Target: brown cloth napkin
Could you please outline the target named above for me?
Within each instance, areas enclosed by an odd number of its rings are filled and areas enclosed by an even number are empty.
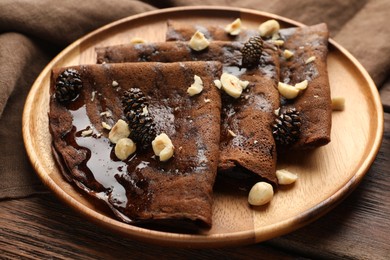
[[[24,103],[30,88],[38,74],[51,59],[70,43],[89,32],[103,25],[121,18],[155,9],[189,5],[209,5],[232,6],[248,8],[269,12],[287,17],[309,25],[324,22],[328,24],[331,33],[331,37],[347,49],[358,59],[371,75],[378,87],[382,86],[387,79],[390,66],[390,28],[387,24],[388,15],[390,10],[390,0],[347,0],[343,1],[321,0],[293,0],[289,1],[277,0],[209,0],[205,1],[195,0],[191,1],[177,0],[160,1],[156,0],[142,1],[116,0],[109,1],[99,0],[87,0],[83,1],[75,0],[60,1],[46,0],[35,1],[25,0],[1,0],[0,5],[0,176],[0,200],[27,196],[46,191],[31,166],[25,151],[21,131],[21,121]]]

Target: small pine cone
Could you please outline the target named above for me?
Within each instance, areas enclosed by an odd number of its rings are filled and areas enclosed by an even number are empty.
[[[259,36],[254,36],[249,39],[244,45],[245,46],[241,49],[242,55],[242,67],[247,68],[251,68],[255,67],[259,65],[263,47],[263,41],[261,37]]]
[[[143,108],[148,105],[146,101],[146,98],[142,92],[139,88],[132,88],[128,91],[125,91],[122,98],[122,104],[124,108],[124,113],[126,114],[130,111],[141,111],[141,114],[143,109]]]
[[[272,129],[273,135],[277,144],[281,145],[286,146],[290,145],[294,143],[299,139],[300,133],[301,123],[301,119],[298,111],[294,108],[289,108],[282,112],[281,112],[279,116],[275,119],[275,123],[273,124]]]
[[[55,96],[58,101],[62,103],[71,101],[75,99],[77,97],[82,86],[82,82],[81,77],[77,70],[73,69],[69,68],[71,69],[67,69],[61,73],[58,77],[56,81],[55,88]]]
[[[156,135],[155,125],[152,118],[146,114],[145,115],[143,109],[147,106],[146,99],[142,92],[138,89],[132,89],[125,93],[122,99],[122,103],[124,107],[124,111],[128,122],[129,128],[131,132],[129,137],[141,147],[142,149],[146,149],[150,146]]]

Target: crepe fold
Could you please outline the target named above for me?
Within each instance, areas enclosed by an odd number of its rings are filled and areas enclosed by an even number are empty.
[[[174,41],[168,42],[147,43],[139,44],[128,44],[96,48],[98,63],[130,62],[145,61],[151,62],[158,61],[166,62],[211,60],[221,62],[223,66],[223,71],[236,76],[242,81],[248,81],[249,85],[239,98],[233,98],[223,92],[222,97],[221,132],[220,155],[218,169],[221,174],[233,175],[240,178],[251,178],[255,180],[264,179],[276,186],[277,181],[275,174],[277,156],[275,142],[273,138],[271,126],[274,119],[274,112],[279,106],[279,95],[277,89],[277,83],[279,79],[279,61],[278,56],[272,45],[266,44],[264,50],[261,63],[259,67],[249,70],[240,67],[242,57],[241,50],[244,43],[227,41],[212,41],[206,49],[201,51],[195,51],[190,48],[188,42]]]
[[[219,155],[221,98],[220,93],[213,85],[213,80],[220,77],[222,70],[220,62],[182,62],[178,63],[137,63],[80,65],[71,67],[79,72],[82,83],[81,93],[74,101],[64,104],[57,101],[54,93],[56,79],[66,68],[54,69],[52,73],[49,124],[54,154],[61,170],[68,179],[94,198],[107,204],[116,216],[125,222],[140,225],[147,223],[191,227],[210,227],[212,223],[212,192],[216,174]],[[151,149],[137,150],[134,155],[122,161],[115,156],[114,149],[108,138],[109,131],[101,124],[113,125],[120,119],[125,119],[121,99],[124,91],[132,88],[139,88],[145,95],[148,105],[148,111],[156,126],[156,133],[167,133],[175,147],[174,156],[166,162],[160,162]],[[194,75],[200,76],[203,83],[203,91],[195,96],[189,96],[186,91],[193,82]],[[82,135],[85,130],[93,130],[88,136]],[[213,102],[204,102],[208,98]]]
[[[285,110],[291,107],[295,107],[300,113],[302,124],[300,136],[297,142],[291,146],[278,146],[278,151],[283,152],[291,150],[301,150],[310,149],[325,145],[330,142],[332,121],[331,114],[331,98],[330,87],[327,69],[328,42],[329,32],[325,23],[309,26],[280,29],[278,33],[278,38],[284,41],[283,45],[274,47],[278,49],[280,62],[280,82],[291,84],[292,86],[307,79],[308,83],[307,89],[301,92],[299,96],[295,99],[290,100],[280,97],[281,107],[281,111]],[[222,26],[215,26],[191,25],[171,20],[168,24],[166,39],[169,41],[185,40],[189,40],[195,32],[199,30],[208,38],[215,41],[222,40],[227,40],[244,42],[253,36],[258,35],[257,30],[249,29],[241,30],[240,34],[236,36],[231,36],[227,34]],[[283,54],[286,49],[295,54],[291,58],[286,59]],[[273,39],[267,39],[270,43]]]

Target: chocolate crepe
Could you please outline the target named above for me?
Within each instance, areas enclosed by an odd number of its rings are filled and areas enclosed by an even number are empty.
[[[330,142],[331,122],[332,122],[331,113],[332,113],[330,89],[327,68],[328,40],[329,34],[326,24],[322,23],[317,25],[307,27],[282,29],[279,32],[284,42],[281,50],[286,49],[292,51],[295,55],[290,59],[281,58],[281,68],[280,81],[286,83],[293,85],[304,80],[308,80],[308,87],[298,97],[293,100],[282,99],[281,103],[284,108],[295,107],[300,113],[302,126],[300,137],[296,143],[290,148],[295,149],[306,149],[313,148],[324,145]]]
[[[293,85],[307,79],[309,83],[307,89],[297,98],[293,100],[286,100],[281,95],[281,107],[283,111],[289,107],[295,107],[300,113],[302,120],[301,134],[297,142],[288,148],[297,150],[315,148],[326,144],[330,142],[331,120],[331,102],[329,81],[327,71],[327,55],[328,51],[327,46],[329,34],[325,23],[301,28],[294,28],[282,29],[279,31],[281,38],[286,41],[281,48],[280,53],[280,66],[281,70],[280,81],[286,83]],[[250,29],[242,30],[238,36],[232,37],[227,34],[222,26],[215,26],[187,25],[179,22],[169,21],[166,37],[167,40],[189,40],[196,31],[201,30],[207,36],[214,40],[226,40],[227,37],[233,41],[245,41],[250,37],[257,34],[256,30]],[[293,58],[286,60],[281,53],[285,49],[295,52]],[[314,61],[306,64],[307,59],[312,56],[316,58]],[[283,152],[287,149],[279,146],[278,150]]]
[[[104,47],[96,49],[98,63],[142,61],[158,61],[169,62],[195,60],[213,60],[222,62],[224,66],[224,71],[234,74],[244,81],[249,81],[250,85],[239,99],[235,99],[223,93],[222,110],[220,157],[218,168],[220,172],[224,172],[228,174],[233,174],[242,178],[253,177],[249,172],[255,173],[257,177],[263,178],[275,185],[277,181],[275,176],[276,160],[276,149],[271,129],[271,125],[274,119],[273,111],[279,107],[279,95],[276,87],[279,79],[279,66],[277,53],[272,45],[266,44],[261,64],[258,68],[249,70],[240,69],[242,43],[238,42],[215,41],[211,42],[207,49],[197,52],[188,47],[188,42],[166,42],[139,44],[130,44]],[[230,135],[229,130],[233,132],[236,136]]]
[[[183,222],[188,227],[195,225],[203,227],[210,227],[212,222],[212,190],[216,174],[219,153],[221,100],[219,91],[213,86],[213,80],[221,76],[221,64],[217,62],[189,62],[168,64],[158,63],[110,64],[100,65],[85,65],[72,67],[80,73],[82,82],[81,92],[76,100],[65,105],[58,102],[53,94],[55,81],[64,68],[55,69],[52,74],[49,125],[53,140],[53,149],[67,179],[92,196],[105,203],[110,207],[117,217],[127,223],[140,224],[147,222],[156,223],[172,223],[176,226]],[[113,151],[113,147],[108,138],[108,130],[103,128],[102,121],[112,125],[118,120],[124,118],[121,97],[124,91],[131,88],[139,88],[147,98],[149,113],[155,123],[157,134],[164,132],[170,137],[175,148],[174,156],[166,162],[160,162],[151,149],[142,150],[137,149],[136,153],[124,161],[119,160]],[[187,89],[194,81],[194,74],[202,78],[204,89],[200,94],[191,97],[186,93]],[[88,129],[94,130],[92,136],[82,136],[82,132]],[[112,116],[100,113],[109,111]],[[205,102],[206,97],[213,102]]]

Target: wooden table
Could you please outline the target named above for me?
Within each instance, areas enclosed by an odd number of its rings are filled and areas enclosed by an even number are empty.
[[[4,200],[0,202],[0,258],[35,258],[39,259],[54,258],[83,259],[110,259],[166,257],[195,258],[276,258],[280,259],[301,258],[310,258],[389,259],[390,253],[390,159],[390,81],[382,87],[380,91],[385,111],[385,131],[382,146],[372,166],[357,189],[346,199],[332,211],[313,223],[290,234],[258,244],[233,248],[199,249],[168,248],[143,243],[131,240],[102,229],[94,224],[89,222],[57,199],[48,190],[42,194],[20,199]]]

